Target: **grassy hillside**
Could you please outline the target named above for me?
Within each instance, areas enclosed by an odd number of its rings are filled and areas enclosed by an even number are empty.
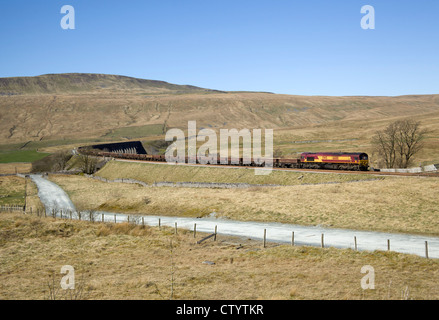
[[[49,74],[33,77],[20,77],[0,78],[0,95],[47,94],[79,93],[101,91],[107,92],[118,90],[137,90],[146,93],[163,93],[170,92],[177,93],[200,92],[206,92],[210,90],[188,85],[178,85],[172,84],[162,81],[141,79],[116,75],[77,73],[70,74]]]
[[[255,175],[255,168],[249,168],[245,169],[239,168],[209,167],[197,166],[185,166],[161,164],[140,163],[117,161],[110,161],[96,175],[112,180],[122,178],[129,178],[139,180],[150,184],[156,182],[201,182],[224,183],[238,183],[278,185],[292,185],[309,184],[333,182],[343,182],[375,179],[377,178],[364,174],[353,174],[343,175],[335,173],[331,174],[307,173],[301,172],[274,170],[268,175]]]
[[[61,74],[24,78],[0,78],[0,150],[14,150],[18,148],[41,148],[64,145],[78,145],[103,141],[122,141],[137,139],[148,141],[162,139],[168,128],[187,129],[188,121],[196,120],[198,129],[204,128],[219,129],[270,128],[275,130],[274,143],[279,153],[286,157],[302,151],[371,151],[370,139],[376,130],[381,129],[390,122],[398,119],[411,118],[421,121],[424,127],[430,129],[425,150],[416,160],[439,164],[439,95],[387,97],[338,97],[282,95],[258,92],[221,92],[189,86],[180,86],[158,81],[146,80],[110,75],[78,74]]]

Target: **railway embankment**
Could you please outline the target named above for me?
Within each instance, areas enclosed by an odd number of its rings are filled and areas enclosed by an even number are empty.
[[[364,173],[341,174],[337,172],[329,172],[322,174],[315,172],[310,172],[286,170],[273,170],[269,175],[259,176],[254,174],[254,170],[245,168],[204,166],[174,165],[134,162],[118,161],[114,160],[109,162],[100,170],[94,176],[109,180],[125,179],[123,181],[135,180],[149,185],[153,185],[182,186],[185,184],[189,187],[193,186],[208,187],[206,186],[216,187],[220,186],[225,187],[258,186],[262,185],[267,186],[282,186],[305,185],[328,183],[338,183],[356,181],[367,181],[379,179],[385,179],[385,177],[372,176]]]

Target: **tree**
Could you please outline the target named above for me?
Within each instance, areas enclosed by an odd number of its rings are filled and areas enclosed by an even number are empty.
[[[51,168],[55,171],[61,171],[66,169],[68,161],[72,158],[72,156],[71,152],[67,151],[59,151],[54,154],[54,166]]]
[[[86,154],[80,154],[78,157],[79,166],[82,172],[88,174],[92,174],[95,172],[97,163],[97,159],[94,157],[90,155]]]
[[[372,143],[380,157],[381,156],[385,163],[387,168],[393,168],[397,167],[402,168],[407,168],[412,163],[414,156],[423,148],[423,140],[427,132],[425,129],[421,129],[420,122],[413,120],[400,120],[392,123],[383,130],[381,131],[377,131],[375,135],[372,139]]]
[[[392,123],[386,128],[382,131],[377,131],[375,136],[372,139],[372,143],[380,157],[385,161],[386,168],[394,168],[395,164],[396,156],[396,150],[395,146],[396,138],[396,124]]]

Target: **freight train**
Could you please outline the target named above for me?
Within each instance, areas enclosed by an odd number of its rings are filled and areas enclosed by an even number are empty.
[[[365,153],[310,153],[306,152],[301,154],[299,158],[273,158],[273,168],[317,169],[345,170],[362,171],[367,171],[369,168],[369,156]],[[157,162],[166,162],[165,155],[135,154],[131,153],[109,152],[97,149],[79,148],[78,151],[83,154],[87,154],[95,156],[144,161]],[[244,166],[255,167],[260,166],[258,159],[232,158],[222,158],[218,157],[216,164],[225,165]],[[185,157],[178,162],[185,163],[199,163],[197,159]]]

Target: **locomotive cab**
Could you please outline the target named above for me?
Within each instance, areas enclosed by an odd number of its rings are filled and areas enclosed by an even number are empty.
[[[367,154],[366,153],[362,153],[359,155],[360,169],[360,170],[365,171],[367,171],[369,166],[369,159]]]

